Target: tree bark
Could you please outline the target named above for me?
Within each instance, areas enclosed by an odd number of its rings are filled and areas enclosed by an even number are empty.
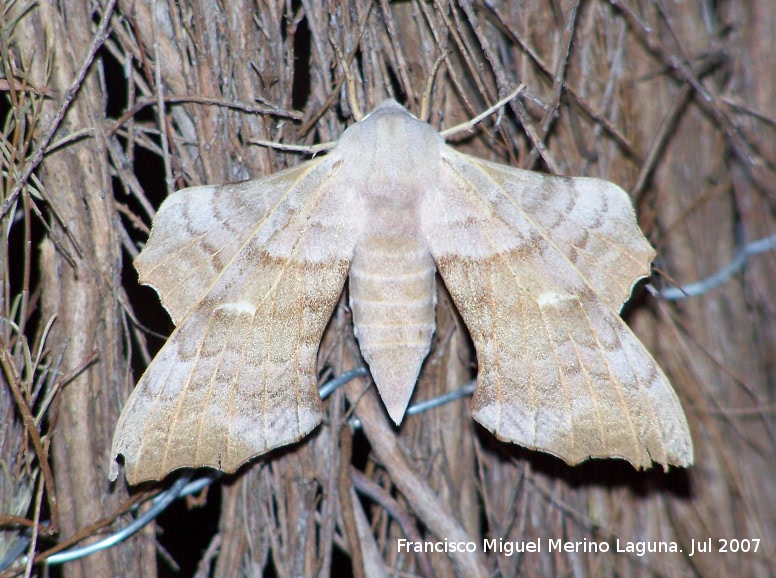
[[[53,351],[64,351],[62,367],[72,371],[97,351],[98,358],[61,391],[52,444],[62,537],[68,537],[114,512],[129,497],[125,484],[108,482],[112,433],[124,399],[131,389],[125,347],[124,317],[119,298],[122,264],[121,247],[116,227],[117,213],[113,197],[104,140],[106,98],[98,79],[99,62],[94,62],[55,136],[54,142],[87,128],[89,136],[47,154],[38,171],[51,203],[79,246],[75,270],[47,240],[41,250],[40,268],[42,280],[41,309],[43,319],[56,315],[47,343]],[[26,14],[17,27],[15,37],[23,60],[31,63],[30,77],[38,87],[48,86],[54,96],[45,102],[39,126],[49,127],[67,90],[72,86],[87,55],[87,48],[96,31],[88,5],[80,2],[63,3],[41,0]],[[111,549],[65,565],[65,576],[151,576],[156,574],[154,543],[137,539],[120,548]],[[49,78],[45,75],[46,58],[50,52],[52,58]]]

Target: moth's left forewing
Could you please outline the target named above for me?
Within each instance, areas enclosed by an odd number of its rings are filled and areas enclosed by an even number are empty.
[[[632,211],[619,193],[597,189],[593,180],[580,185],[576,180],[547,177],[479,161],[445,148],[441,184],[423,201],[423,230],[440,273],[473,338],[479,360],[478,386],[473,401],[473,417],[500,438],[557,455],[572,465],[590,457],[623,457],[639,468],[655,463],[686,465],[692,462],[692,446],[687,425],[676,395],[656,363],[616,313],[637,277],[644,276],[652,250],[637,229]],[[589,206],[575,196],[580,189],[591,188],[599,193]],[[619,226],[629,227],[624,236],[609,231],[603,216],[609,214]],[[626,275],[617,270],[631,267]]]
[[[272,175],[237,183],[218,186],[201,186],[179,190],[168,197],[156,213],[148,242],[133,264],[139,273],[139,282],[154,287],[176,325],[191,311],[239,250],[260,228],[266,230],[282,229],[291,217],[288,207],[288,194],[294,183],[317,183],[320,174],[328,172],[333,160],[327,156]]]
[[[324,412],[316,387],[315,358],[322,334],[342,290],[363,218],[347,189],[336,181],[337,158],[333,156],[302,178],[287,172],[283,195],[267,219],[258,222],[196,302],[143,375],[122,412],[114,438],[113,456],[123,455],[127,480],[132,484],[151,479],[160,479],[176,468],[210,466],[230,473],[257,455],[300,439],[319,423]],[[119,470],[114,461],[110,476],[114,480]]]

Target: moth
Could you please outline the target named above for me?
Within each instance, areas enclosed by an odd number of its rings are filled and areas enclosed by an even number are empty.
[[[207,466],[232,473],[251,458],[304,437],[322,421],[323,407],[316,388],[316,357],[321,337],[348,277],[353,322],[358,344],[391,419],[400,424],[435,331],[436,274],[440,274],[474,342],[478,365],[477,387],[471,403],[473,418],[500,439],[547,452],[573,465],[592,457],[622,457],[641,469],[657,464],[687,466],[693,461],[692,440],[679,400],[660,368],[618,315],[635,282],[646,275],[655,252],[638,228],[630,198],[620,187],[599,179],[554,177],[489,162],[457,152],[436,131],[390,99],[346,130],[330,153],[276,174],[241,183],[187,188],[168,197],[156,215],[148,243],[135,262],[142,283],[155,287],[177,327],[138,383],[121,414],[113,442],[110,478],[116,480],[122,454],[129,484],[161,478],[177,468]]]

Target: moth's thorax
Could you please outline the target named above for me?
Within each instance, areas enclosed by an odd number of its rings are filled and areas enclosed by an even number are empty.
[[[395,101],[387,100],[361,121],[348,128],[339,140],[337,148],[344,162],[340,172],[344,181],[356,187],[371,205],[402,207],[414,206],[422,194],[439,179],[440,151],[443,140],[431,126],[414,117]]]

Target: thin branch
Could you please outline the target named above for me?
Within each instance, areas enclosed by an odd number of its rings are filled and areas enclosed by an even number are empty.
[[[702,83],[699,77],[688,63],[679,58],[665,46],[654,29],[643,22],[635,12],[622,0],[609,0],[610,4],[625,17],[631,28],[653,54],[657,55],[663,62],[667,66],[674,71],[700,95],[698,102],[722,128],[732,145],[737,157],[746,166],[756,170],[762,163],[740,131],[728,117],[719,105],[720,99]],[[769,186],[764,188],[769,191]]]
[[[169,146],[168,128],[165,104],[163,96],[164,88],[161,75],[161,63],[159,55],[159,28],[156,16],[157,12],[157,0],[153,0],[152,7],[153,46],[154,54],[154,77],[157,105],[157,112],[161,134],[161,145],[163,160],[165,171],[165,180],[168,197],[174,192],[174,184]]]
[[[355,512],[351,498],[352,476],[350,472],[352,456],[352,434],[347,423],[343,421],[340,428],[339,443],[340,452],[337,485],[345,536],[350,549],[351,565],[354,578],[365,578],[363,555],[355,518]]]
[[[367,394],[360,398],[356,410],[376,458],[388,471],[397,487],[429,530],[439,538],[454,541],[469,542],[470,538],[458,520],[445,507],[442,501],[429,487],[425,479],[417,472],[400,446],[394,430],[388,424],[374,392],[370,390]],[[482,555],[475,553],[451,553],[450,558],[460,574],[473,577],[484,577],[489,575]],[[360,397],[361,389],[357,381],[352,381],[346,387],[346,393],[352,403]]]
[[[274,116],[299,120],[303,119],[303,113],[298,111],[284,109],[277,107],[258,106],[234,100],[196,95],[163,96],[163,102],[167,104],[192,103],[224,107],[248,113]],[[140,111],[146,107],[159,104],[158,96],[153,98],[143,98],[136,100],[134,105],[123,114],[115,123],[108,133],[109,137],[114,135],[117,131]]]
[[[361,471],[351,467],[350,473],[353,485],[357,492],[375,502],[389,514],[398,524],[408,541],[417,542],[422,542],[423,539],[410,514],[383,488]],[[424,551],[417,551],[415,557],[421,574],[427,578],[433,578],[435,574],[432,566]]]
[[[344,73],[336,82],[334,88],[324,103],[298,131],[300,137],[305,135],[313,127],[333,103],[338,96],[343,84],[346,79]],[[359,27],[359,34],[358,39],[361,38],[366,27],[371,9],[371,3],[368,3],[362,21]],[[358,40],[345,60],[347,66],[350,66],[359,49]]]
[[[575,88],[568,84],[564,84],[565,91],[587,116],[600,125],[607,134],[612,138],[628,157],[639,162],[639,155],[625,136],[621,134],[618,128],[613,124],[584,96]],[[525,41],[522,37],[508,26],[505,18],[496,5],[488,4],[488,9],[495,15],[497,25],[506,34],[510,41],[517,45],[530,60],[548,79],[552,80],[553,74],[549,66]]]
[[[446,138],[459,132],[470,130],[484,119],[486,118],[521,94],[525,89],[525,84],[521,83],[518,87],[507,96],[480,114],[468,121],[444,130],[439,133],[442,138]]]
[[[14,363],[7,349],[3,348],[1,362],[15,402],[31,440],[37,456],[47,493],[51,519],[46,532],[54,535],[58,530],[58,506],[53,475],[48,460],[47,453],[44,449],[40,436],[35,424],[35,419],[30,408],[20,390],[21,377],[17,373]]]
[[[52,139],[82,84],[84,79],[92,64],[95,55],[107,38],[110,22],[117,0],[109,0],[104,10],[101,23],[87,50],[77,75],[70,87],[66,90],[61,104],[56,114],[49,125],[32,156],[27,162],[24,170],[13,190],[0,207],[0,218],[4,217],[13,204],[16,198],[42,160]]]
[[[579,6],[579,0],[571,4],[561,44],[558,49],[558,54],[555,73],[553,77],[553,87],[551,100],[540,123],[542,143],[546,142],[551,127],[557,115],[561,96],[563,92],[565,76],[570,52],[571,43],[574,37],[576,19]],[[533,167],[540,154],[538,147],[533,147],[523,167],[529,169]]]

